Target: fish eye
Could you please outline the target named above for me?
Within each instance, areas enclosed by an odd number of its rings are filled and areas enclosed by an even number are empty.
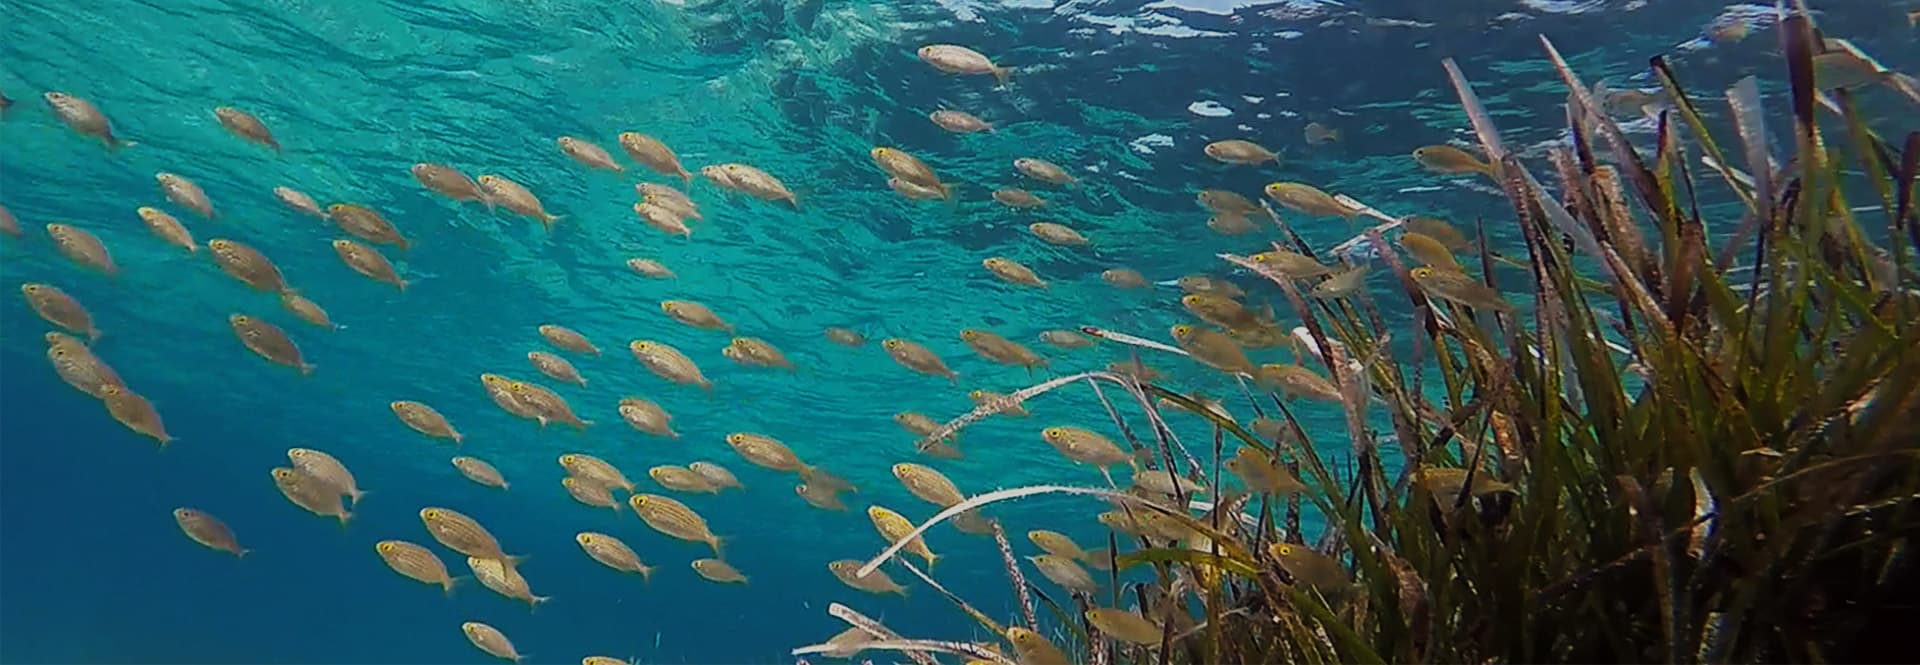
[[[437,510],[429,509],[422,513],[423,517],[432,518],[436,518],[440,517],[440,512]]]
[[[377,546],[377,550],[384,553],[386,552],[390,552],[395,549],[395,545],[391,543],[381,543]]]

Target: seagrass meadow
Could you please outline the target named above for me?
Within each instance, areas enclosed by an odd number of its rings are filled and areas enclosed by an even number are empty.
[[[1920,599],[1920,224],[1920,0],[1095,0],[620,0],[0,0],[0,499],[0,663],[38,663],[1209,665],[1396,663],[1917,663]]]
[[[1545,37],[1540,45],[1567,90],[1568,146],[1551,151],[1551,170],[1536,176],[1511,155],[1472,85],[1450,61],[1445,67],[1511,206],[1511,214],[1479,220],[1525,233],[1525,254],[1478,256],[1481,271],[1502,263],[1524,266],[1535,279],[1529,307],[1481,312],[1415,278],[1381,236],[1397,219],[1364,234],[1397,275],[1397,288],[1336,301],[1309,298],[1295,279],[1247,256],[1219,257],[1270,279],[1305,326],[1309,354],[1334,382],[1349,425],[1344,440],[1311,435],[1280,396],[1247,392],[1248,407],[1285,425],[1263,437],[1167,386],[1100,371],[1048,382],[1014,396],[1093,388],[1148,411],[1130,430],[1129,442],[1178,474],[1220,478],[1222,442],[1274,453],[1309,486],[1292,497],[1238,493],[1196,516],[1172,500],[1091,488],[1044,486],[981,494],[932,521],[1000,501],[1050,493],[1102,495],[1124,509],[1178,521],[1188,532],[1177,542],[1144,536],[1136,550],[1113,557],[1112,570],[1152,569],[1151,579],[1072,598],[1046,597],[1006,561],[1015,594],[1031,608],[1024,621],[1055,619],[1069,631],[1055,645],[967,610],[990,632],[1008,634],[1012,650],[894,636],[842,606],[834,611],[885,636],[885,648],[957,653],[978,661],[1120,663],[1637,662],[1913,662],[1917,650],[1897,633],[1920,622],[1920,581],[1909,550],[1920,531],[1920,283],[1913,264],[1920,242],[1914,199],[1920,132],[1886,138],[1866,129],[1846,91],[1822,91],[1813,65],[1828,44],[1805,12],[1792,13],[1779,26],[1791,121],[1774,144],[1752,78],[1725,90],[1733,131],[1712,131],[1691,101],[1662,113],[1654,151],[1636,151]],[[1218,429],[1212,444],[1171,441],[1155,405],[1205,413]],[[1707,100],[1659,57],[1651,71],[1673,100]],[[1730,187],[1741,205],[1720,217],[1702,215],[1697,190]],[[1379,301],[1403,298],[1418,312],[1416,330],[1384,326]],[[1139,606],[1149,625],[1096,622],[1089,609]],[[996,409],[990,404],[941,430],[946,435]],[[1303,513],[1322,518],[1325,530],[1301,531]],[[1328,449],[1347,452],[1343,469],[1324,461]],[[1313,254],[1296,236],[1289,249]],[[1410,353],[1387,351],[1396,338]]]

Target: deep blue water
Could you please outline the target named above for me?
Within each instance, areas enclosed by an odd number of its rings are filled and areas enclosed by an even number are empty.
[[[1458,58],[1514,144],[1537,145],[1557,137],[1564,92],[1537,57],[1536,33],[1551,36],[1585,76],[1629,84],[1651,54],[1672,53],[1704,99],[1748,73],[1779,89],[1770,30],[1726,44],[1691,43],[1724,8],[1715,2],[1350,2],[1179,0],[1160,2],[687,2],[257,0],[152,2],[3,0],[0,12],[0,90],[18,103],[0,123],[0,199],[28,233],[0,239],[0,282],[51,282],[86,304],[105,333],[94,349],[157,407],[177,442],[163,451],[112,421],[95,400],[60,383],[43,358],[45,324],[14,294],[0,305],[0,662],[487,663],[458,630],[469,619],[499,626],[533,662],[573,662],[591,653],[659,662],[774,662],[843,628],[824,608],[843,601],[912,636],[966,638],[972,624],[925,587],[904,598],[868,596],[839,585],[824,563],[874,555],[882,544],[860,509],[877,502],[921,520],[934,512],[901,489],[886,469],[915,455],[891,414],[912,409],[942,420],[970,409],[966,389],[1016,390],[1041,378],[981,360],[958,340],[961,327],[985,327],[1044,351],[1060,373],[1123,359],[1124,349],[1044,350],[1040,330],[1093,324],[1159,339],[1185,316],[1171,287],[1120,293],[1098,280],[1101,269],[1125,264],[1161,281],[1200,271],[1226,277],[1215,252],[1250,251],[1276,236],[1213,235],[1193,193],[1218,186],[1254,196],[1273,179],[1306,181],[1393,213],[1488,219],[1494,242],[1515,249],[1501,201],[1459,179],[1425,175],[1405,155],[1414,147],[1468,136],[1438,60]],[[709,519],[749,586],[714,586],[686,567],[707,550],[653,533],[631,515],[578,506],[560,488],[559,453],[597,453],[639,479],[651,465],[716,459],[742,476],[748,491],[685,499]],[[629,212],[637,164],[624,177],[582,169],[554,148],[555,136],[580,135],[613,150],[620,131],[646,131],[671,143],[689,167],[738,160],[779,175],[800,195],[800,211],[693,185],[706,220],[689,240],[654,232]],[[1032,402],[1032,419],[993,418],[962,433],[963,461],[930,461],[970,492],[1042,482],[1098,483],[1039,440],[1040,428],[1067,423],[1118,434],[1084,388],[1067,388]],[[432,545],[458,575],[464,560],[430,541],[415,513],[434,504],[476,516],[516,555],[535,592],[555,599],[533,613],[470,582],[452,598],[388,571],[371,544],[394,537]],[[168,208],[204,240],[227,237],[261,248],[344,329],[310,328],[211,265],[151,237],[132,211],[143,204]],[[275,185],[381,209],[415,245],[390,256],[413,285],[403,295],[344,269],[326,242],[344,234],[273,200]],[[350,466],[369,495],[346,530],[288,504],[267,475],[294,445],[328,451]],[[421,160],[525,182],[563,219],[550,235],[528,220],[430,196],[406,171]],[[721,441],[732,431],[765,432],[861,486],[848,514],[817,511],[792,494],[793,478],[748,466]],[[1910,72],[1920,54],[1902,16],[1913,2],[1820,2],[1822,26]],[[1014,610],[991,541],[940,528],[931,537],[942,583],[997,615]],[[663,298],[697,299],[800,364],[798,374],[739,368],[718,355],[727,337],[670,322],[656,305]],[[594,428],[541,430],[496,408],[479,388],[482,371],[555,385]],[[876,144],[911,150],[959,185],[959,206],[907,203],[891,193],[865,153]],[[1104,543],[1089,499],[1041,498],[994,509],[1025,555],[1024,530],[1045,526]],[[575,327],[608,351],[599,359],[570,355],[591,387],[559,387],[527,366],[543,322]],[[305,378],[246,353],[224,322],[238,311],[286,328],[318,371]],[[1075,189],[1027,185],[1055,204],[1036,216],[989,203],[991,189],[1022,184],[1009,162],[1024,155],[1054,160],[1083,180]],[[136,146],[113,154],[59,124],[38,96],[52,89],[91,99]],[[636,337],[666,341],[686,350],[716,383],[714,397],[656,379],[623,350]],[[939,41],[969,45],[1018,70],[1010,86],[938,73],[914,58],[914,48]],[[582,529],[615,533],[661,569],[649,586],[599,567],[571,541]],[[111,280],[63,260],[41,228],[56,221],[99,234],[124,272]],[[168,513],[182,505],[219,515],[254,553],[239,561],[184,539]],[[386,409],[396,398],[430,402],[469,437],[461,449],[413,434]],[[926,343],[962,375],[961,387],[899,368],[876,345],[890,335]],[[622,395],[648,396],[675,414],[679,441],[646,437],[622,424],[613,407]],[[1252,138],[1287,155],[1283,167],[1228,167],[1202,158],[1200,146],[1219,138]],[[225,133],[210,114],[220,104],[246,108],[270,124],[287,150],[280,157]],[[151,177],[163,170],[201,183],[222,214],[210,222],[163,201]],[[1054,285],[1044,292],[997,283],[978,264],[996,253],[1025,261]],[[1180,387],[1236,395],[1226,378],[1173,357],[1147,357]],[[507,493],[469,484],[447,462],[456,453],[489,459],[514,483]],[[1025,232],[1034,219],[1061,219],[1093,237],[1092,249],[1050,248]],[[924,117],[940,107],[965,109],[999,125],[995,134],[949,136]],[[1347,439],[1335,407],[1310,403],[1297,409],[1336,460]],[[1885,132],[1913,130],[1913,113],[1889,94],[1863,96]],[[1352,235],[1337,219],[1295,224],[1311,242],[1325,247]],[[623,267],[635,255],[663,260],[680,279],[648,281]],[[1342,129],[1342,143],[1309,148],[1300,135],[1309,119]],[[826,325],[852,326],[876,342],[848,350],[821,337]],[[1200,421],[1173,414],[1176,431],[1199,449],[1212,439]]]

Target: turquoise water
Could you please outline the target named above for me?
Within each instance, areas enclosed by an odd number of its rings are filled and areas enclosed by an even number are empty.
[[[1543,2],[1444,10],[1414,2],[1083,2],[1050,10],[1035,3],[653,2],[6,2],[0,36],[0,89],[17,102],[0,125],[0,199],[28,232],[0,239],[2,281],[52,283],[87,304],[105,335],[93,348],[158,409],[177,442],[163,451],[112,421],[96,401],[60,383],[43,358],[43,323],[14,295],[0,311],[0,662],[486,663],[459,631],[464,620],[499,626],[533,662],[573,662],[590,653],[657,662],[789,662],[788,650],[839,632],[826,604],[843,601],[912,636],[966,638],[971,623],[919,583],[908,598],[870,596],[842,587],[824,563],[874,555],[883,544],[859,509],[876,502],[921,520],[933,514],[886,473],[894,461],[932,463],[970,492],[1044,482],[1095,484],[1099,474],[1061,459],[1037,434],[1054,424],[1118,434],[1084,388],[1067,388],[1031,402],[1032,419],[993,418],[964,432],[962,461],[918,459],[891,414],[911,409],[944,420],[970,409],[966,389],[1015,390],[1045,377],[983,361],[958,340],[961,327],[988,328],[1046,353],[1056,374],[1126,358],[1122,346],[1060,352],[1035,339],[1042,329],[1095,325],[1158,339],[1186,317],[1171,286],[1123,293],[1098,280],[1101,269],[1129,265],[1160,281],[1199,271],[1229,278],[1213,253],[1254,250],[1276,234],[1226,238],[1210,232],[1193,193],[1217,186],[1252,196],[1273,179],[1308,181],[1393,213],[1501,220],[1504,204],[1467,179],[1426,176],[1405,155],[1412,147],[1466,136],[1437,60],[1458,57],[1516,144],[1553,141],[1562,92],[1535,60],[1534,33],[1551,34],[1587,76],[1628,80],[1653,53],[1675,53],[1708,91],[1775,66],[1766,31],[1737,44],[1698,42],[1718,3]],[[746,492],[684,498],[707,518],[750,585],[715,586],[687,568],[706,548],[661,537],[632,516],[578,506],[559,485],[561,452],[596,453],[639,479],[651,465],[715,459],[741,476]],[[689,165],[744,161],[778,175],[799,194],[799,210],[693,184],[705,221],[685,240],[646,228],[629,211],[640,167],[622,176],[583,169],[555,149],[557,135],[582,136],[614,151],[620,131],[658,135]],[[471,514],[496,533],[546,603],[535,612],[469,582],[451,598],[388,571],[371,546],[390,537],[431,545],[458,575],[464,561],[430,540],[415,513],[432,504]],[[343,328],[310,328],[212,265],[152,237],[132,211],[146,204],[174,212],[201,241],[224,236],[260,248]],[[327,245],[341,230],[283,207],[270,192],[279,185],[380,210],[414,243],[410,252],[385,251],[412,285],[404,294],[350,272]],[[294,445],[329,451],[371,491],[346,530],[288,504],[267,475]],[[765,433],[860,485],[847,514],[818,511],[792,494],[793,478],[746,465],[721,440],[735,430]],[[555,228],[431,196],[406,171],[423,160],[523,182],[563,219]],[[931,536],[940,581],[992,614],[1013,612],[992,541],[942,528]],[[490,371],[554,386],[593,427],[540,429],[493,406],[476,377]],[[738,367],[718,354],[728,337],[669,321],[658,301],[696,299],[800,365],[795,374]],[[1876,2],[1834,2],[1822,21],[1898,66],[1920,58],[1897,12]],[[900,200],[866,155],[875,144],[911,150],[959,185],[957,207]],[[1089,499],[1043,498],[995,508],[1021,554],[1034,553],[1018,534],[1043,526],[1104,543]],[[577,328],[608,352],[599,358],[570,355],[590,387],[559,386],[527,366],[545,322]],[[308,378],[248,354],[225,324],[238,311],[279,323],[318,369]],[[136,146],[113,153],[60,125],[38,96],[52,89],[91,99]],[[1012,85],[940,74],[914,58],[914,48],[934,41],[968,44],[1017,69]],[[632,338],[665,341],[687,351],[717,385],[712,396],[653,377],[622,348]],[[649,585],[592,563],[571,540],[583,529],[617,534],[660,570]],[[69,223],[101,236],[123,271],[110,280],[63,260],[40,227]],[[182,538],[168,512],[183,505],[220,516],[253,553],[239,561]],[[961,374],[960,387],[899,368],[876,344],[893,335],[925,343]],[[398,399],[429,402],[468,436],[460,449],[408,431],[386,408]],[[1229,167],[1202,158],[1199,146],[1223,138],[1251,138],[1287,154],[1284,167]],[[613,407],[625,395],[649,397],[673,413],[679,440],[646,437],[623,424]],[[151,176],[179,172],[204,186],[221,215],[208,221],[164,202]],[[225,133],[210,110],[233,104],[263,118],[286,148],[281,156]],[[1147,356],[1177,387],[1235,396],[1228,380],[1175,357]],[[978,263],[993,254],[1023,260],[1053,285],[1039,290],[998,283]],[[1030,155],[1065,165],[1083,184],[1063,189],[1021,180],[1010,161]],[[506,493],[468,483],[447,462],[456,453],[488,459],[514,484]],[[994,134],[947,135],[924,117],[941,107],[965,109],[999,125]],[[1095,240],[1090,249],[1048,247],[1024,230],[1039,218],[1067,222]],[[1347,437],[1333,406],[1297,408],[1336,461]],[[1022,185],[1055,202],[1038,215],[996,207],[987,192]],[[1337,219],[1295,225],[1323,248],[1352,235]],[[641,255],[667,263],[678,280],[645,280],[622,264]],[[1309,119],[1342,129],[1342,143],[1308,147],[1299,134]],[[1196,450],[1211,445],[1210,429],[1176,413],[1173,427]],[[875,341],[855,350],[828,343],[822,328],[850,326]],[[1506,225],[1487,228],[1499,248],[1517,248]],[[1261,301],[1275,294],[1233,275]]]

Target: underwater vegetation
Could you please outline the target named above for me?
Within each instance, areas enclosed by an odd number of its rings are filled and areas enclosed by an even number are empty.
[[[1130,489],[1053,485],[996,490],[956,502],[854,572],[876,570],[931,526],[1000,501],[1066,494],[1109,500],[1113,543],[1090,552],[1037,531],[1031,538],[1052,554],[1021,564],[995,526],[1020,616],[1005,626],[975,608],[988,590],[946,595],[972,620],[949,635],[900,635],[845,604],[829,610],[854,628],[794,654],[884,659],[870,650],[898,651],[922,665],[947,656],[990,663],[1769,662],[1913,662],[1916,649],[1891,635],[1920,619],[1911,550],[1920,525],[1920,215],[1914,204],[1920,132],[1890,140],[1866,129],[1847,89],[1828,88],[1817,75],[1836,53],[1802,7],[1778,25],[1792,104],[1786,145],[1772,144],[1752,78],[1726,91],[1735,131],[1710,132],[1682,78],[1658,57],[1650,67],[1674,105],[1659,112],[1656,149],[1640,154],[1547,39],[1540,40],[1567,89],[1570,145],[1552,151],[1550,172],[1536,176],[1509,152],[1470,84],[1450,60],[1445,66],[1513,213],[1480,225],[1514,225],[1526,234],[1525,256],[1498,256],[1483,248],[1460,266],[1404,264],[1382,234],[1407,222],[1389,219],[1363,236],[1399,279],[1394,293],[1320,288],[1339,276],[1302,276],[1316,252],[1299,240],[1264,255],[1219,257],[1267,278],[1300,318],[1301,365],[1255,367],[1182,325],[1175,347],[1097,328],[1083,332],[1138,347],[1140,356],[1179,352],[1258,384],[1244,395],[1261,419],[1243,425],[1156,380],[1110,371],[1064,376],[983,404],[923,438],[923,447],[1050,390],[1095,391],[1143,467]],[[1336,400],[1346,410],[1347,440],[1316,439],[1294,419],[1292,399]],[[1530,303],[1508,303],[1480,277],[1504,261],[1534,275]],[[1213,421],[1213,442],[1178,441],[1160,415],[1172,407]],[[1703,218],[1696,192],[1724,186],[1742,203],[1733,219]],[[1417,312],[1418,330],[1388,330],[1376,299],[1405,298]],[[1079,462],[1114,465],[1097,444],[1064,433],[1054,445]],[[1139,403],[1147,419],[1125,423],[1112,403]],[[1345,448],[1352,467],[1332,468],[1327,453]],[[1303,513],[1324,519],[1323,532],[1302,531]],[[1122,583],[1122,571],[1147,571],[1146,579]]]

